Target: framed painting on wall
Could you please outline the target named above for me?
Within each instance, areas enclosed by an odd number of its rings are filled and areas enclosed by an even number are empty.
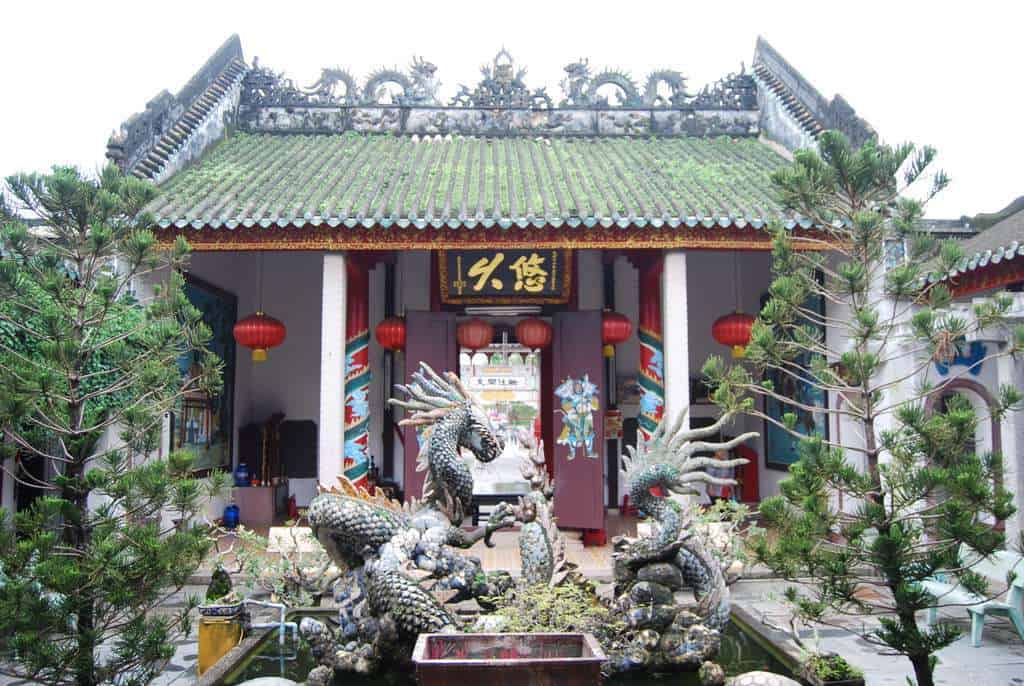
[[[193,470],[201,473],[220,468],[230,470],[232,465],[235,362],[235,343],[232,330],[237,319],[237,296],[186,273],[184,291],[189,300],[202,314],[203,321],[213,333],[208,348],[224,362],[220,391],[214,397],[197,390],[186,393],[171,416],[170,436],[171,450],[187,450],[194,454]],[[183,376],[194,374],[198,368],[192,353],[181,357],[178,363]]]
[[[786,470],[800,458],[798,448],[803,436],[818,435],[828,440],[828,418],[826,412],[805,410],[771,397],[764,396],[764,413],[769,419],[764,420],[765,465],[770,469]],[[805,406],[827,409],[828,398],[825,391],[794,375],[768,370],[765,375],[765,380],[770,381],[779,394]],[[783,418],[788,412],[796,415],[795,431],[799,436],[774,423],[783,423]],[[812,295],[807,308],[824,315],[824,297]],[[811,357],[804,352],[796,361],[799,367],[807,367]],[[761,300],[762,309],[767,299],[766,294]]]

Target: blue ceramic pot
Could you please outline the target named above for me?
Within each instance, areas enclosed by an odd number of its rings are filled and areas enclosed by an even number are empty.
[[[239,463],[234,472],[235,487],[245,487],[250,485],[250,475],[248,467],[246,463]]]
[[[236,529],[239,523],[240,512],[239,507],[233,503],[225,507],[223,514],[223,525],[225,529],[230,530]]]

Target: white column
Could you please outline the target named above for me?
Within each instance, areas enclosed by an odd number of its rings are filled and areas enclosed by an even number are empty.
[[[1022,456],[1019,451],[1022,446],[1018,443],[1020,422],[1019,412],[1009,411],[1000,419],[1001,452],[1003,461],[1003,486],[1014,494],[1014,504],[1018,511],[1007,520],[1005,532],[1008,548],[1018,540],[1020,531],[1024,528],[1024,465],[1022,465]],[[1004,354],[997,358],[997,383],[1000,388],[1005,385],[1018,386],[1016,362],[1012,356]]]
[[[661,302],[663,339],[664,371],[663,375],[665,399],[663,422],[673,422],[690,402],[687,281],[687,255],[685,251],[677,250],[665,252],[662,275]],[[685,505],[692,498],[699,502],[708,502],[707,496],[702,493],[695,496],[681,496],[673,494],[673,498]],[[690,419],[688,414],[684,426],[689,429]]]
[[[318,480],[320,484],[329,487],[335,485],[343,470],[343,463],[345,355],[346,293],[347,286],[346,259],[344,253],[326,253],[323,257],[320,382],[318,466]]]
[[[664,417],[670,421],[674,420],[681,411],[689,405],[690,376],[689,363],[687,283],[687,255],[685,251],[678,250],[665,252],[662,279],[662,320],[664,352],[664,380],[665,400]]]

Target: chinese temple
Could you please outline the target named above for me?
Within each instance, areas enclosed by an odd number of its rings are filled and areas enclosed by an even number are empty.
[[[752,65],[696,88],[674,69],[656,70],[642,79],[580,59],[567,65],[558,88],[528,82],[526,70],[504,48],[481,68],[480,80],[443,99],[437,66],[417,56],[406,70],[379,70],[360,80],[340,68],[327,68],[307,87],[245,55],[237,35],[221,46],[178,94],[161,93],[114,132],[107,153],[123,170],[158,184],[160,195],[148,208],[162,240],[185,236],[195,250],[188,279],[190,296],[206,314],[226,365],[224,392],[211,408],[196,408],[173,437],[202,437],[205,466],[234,469],[240,462],[263,487],[285,481],[300,506],[340,474],[417,495],[423,474],[415,471],[419,437],[387,400],[423,361],[435,370],[456,372],[505,434],[508,457],[474,468],[480,502],[525,491],[514,453],[530,434],[542,441],[555,482],[559,524],[601,535],[607,509],[624,505],[618,460],[624,446],[689,405],[691,426],[708,425],[718,415],[699,379],[699,367],[710,354],[740,355],[770,280],[769,220],[781,220],[803,250],[824,247],[810,224],[783,212],[773,196],[770,174],[829,128],[861,143],[874,133],[842,98],[826,99],[763,38],[755,46]],[[744,417],[729,432],[761,431],[746,450],[735,497],[750,503],[772,493],[796,455],[792,437]],[[829,432],[824,417],[808,416],[809,430]]]

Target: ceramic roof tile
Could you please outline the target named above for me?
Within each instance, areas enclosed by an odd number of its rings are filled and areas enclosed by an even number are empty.
[[[948,278],[970,273],[989,266],[1024,257],[1024,209],[969,238],[961,241],[961,246],[964,256],[955,268],[948,274],[938,277],[934,274],[929,276],[929,281]]]
[[[399,221],[421,226],[503,226],[553,223],[574,225],[667,223],[673,226],[715,223],[726,226],[737,220],[756,224],[783,215],[772,190],[770,173],[787,162],[776,151],[754,138],[541,138],[417,137],[350,133],[334,135],[279,135],[238,133],[209,150],[202,160],[164,182],[161,194],[149,207],[160,226],[286,226],[299,219],[317,225],[390,225]]]

